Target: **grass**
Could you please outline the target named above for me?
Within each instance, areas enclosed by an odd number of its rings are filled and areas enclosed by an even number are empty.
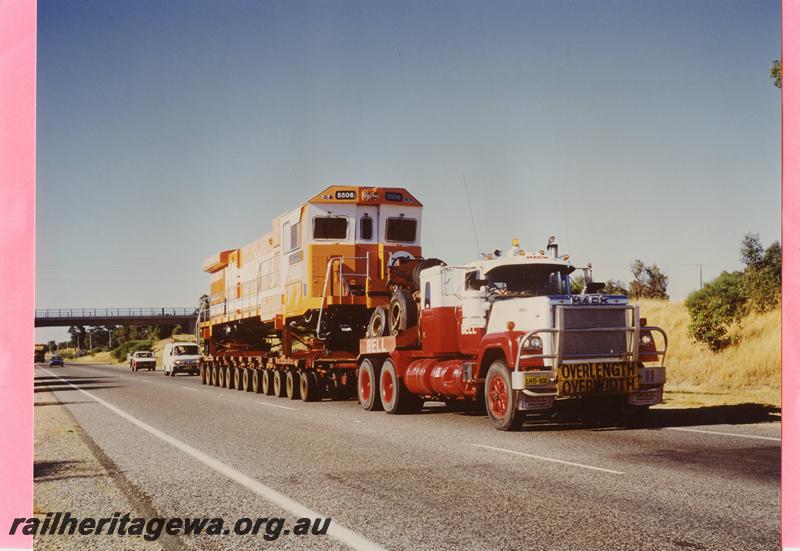
[[[639,303],[641,317],[647,318],[648,324],[662,327],[667,333],[669,340],[666,361],[667,369],[666,402],[690,405],[727,405],[745,403],[756,403],[780,406],[781,348],[780,336],[781,324],[780,309],[763,314],[752,314],[744,318],[739,326],[732,329],[730,334],[737,343],[715,354],[688,336],[689,314],[683,303],[651,300],[644,300]]]

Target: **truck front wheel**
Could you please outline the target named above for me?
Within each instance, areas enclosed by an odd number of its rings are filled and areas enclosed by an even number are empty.
[[[486,409],[495,428],[502,431],[517,430],[521,427],[524,417],[522,413],[517,410],[517,399],[516,392],[512,390],[510,372],[504,359],[498,359],[491,364],[487,373],[484,390]]]

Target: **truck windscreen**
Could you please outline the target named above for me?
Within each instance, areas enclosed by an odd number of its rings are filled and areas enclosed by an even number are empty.
[[[563,295],[569,294],[569,287],[566,267],[561,266],[524,264],[500,266],[489,271],[486,275],[488,282],[487,286],[489,293],[498,296],[530,296]]]

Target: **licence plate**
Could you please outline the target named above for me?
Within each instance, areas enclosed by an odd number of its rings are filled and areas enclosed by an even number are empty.
[[[545,375],[525,375],[525,386],[542,385],[549,384],[550,380],[549,376]]]

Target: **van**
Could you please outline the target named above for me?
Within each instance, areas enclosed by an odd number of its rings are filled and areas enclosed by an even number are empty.
[[[162,361],[165,376],[174,376],[176,372],[183,372],[195,375],[199,373],[199,363],[200,357],[198,344],[188,342],[173,342],[166,345],[163,350]]]

